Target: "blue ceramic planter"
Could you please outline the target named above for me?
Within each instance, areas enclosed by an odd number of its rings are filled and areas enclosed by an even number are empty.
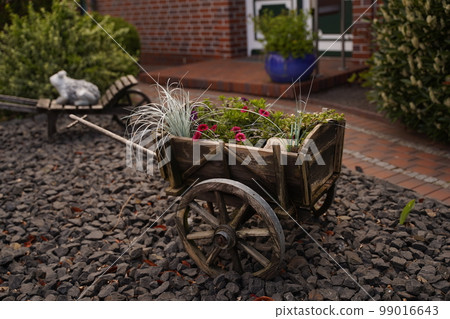
[[[265,69],[268,74],[273,82],[282,83],[291,83],[297,80],[301,76],[301,80],[305,80],[312,74],[313,70],[313,64],[315,60],[315,56],[312,54],[308,54],[301,58],[294,58],[290,57],[286,59],[282,56],[276,53],[270,53],[266,55],[265,64]]]

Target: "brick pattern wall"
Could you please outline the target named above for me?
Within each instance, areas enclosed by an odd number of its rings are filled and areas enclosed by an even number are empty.
[[[373,51],[372,39],[370,22],[362,20],[373,20],[377,4],[375,4],[372,8],[368,10],[362,18],[356,23],[354,25],[352,29],[353,39],[353,51],[352,56],[354,60],[362,64],[372,55]],[[353,12],[353,21],[359,18],[373,2],[372,0],[352,0]]]
[[[211,58],[232,58],[246,55],[246,29],[245,0],[96,0],[96,8],[100,13],[120,16],[136,26],[140,34],[141,40],[141,60],[142,64],[163,63],[186,63]]]
[[[232,58],[246,55],[246,29],[245,0],[95,0],[96,10],[102,13],[122,17],[137,27],[141,37],[141,63],[146,64],[174,64],[187,63],[212,58]],[[353,27],[353,60],[362,64],[371,56],[373,49],[370,23],[360,19]],[[373,0],[352,0],[354,21],[371,5]],[[364,18],[373,19],[377,4],[365,14]],[[93,0],[88,0],[89,4]]]

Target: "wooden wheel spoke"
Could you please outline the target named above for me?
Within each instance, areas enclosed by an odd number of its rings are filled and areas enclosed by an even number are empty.
[[[217,204],[219,211],[219,220],[221,224],[227,224],[229,219],[228,217],[228,213],[227,211],[225,202],[222,193],[218,191],[215,191],[216,204]]]
[[[230,249],[229,248],[229,253],[230,253],[233,265],[233,270],[239,273],[242,273],[243,271],[242,266],[237,249],[234,247]]]
[[[200,231],[187,234],[186,238],[189,240],[209,239],[210,239],[214,236],[214,232],[213,230],[209,230],[207,231]]]
[[[232,269],[239,273],[251,271],[255,277],[270,278],[276,274],[284,255],[285,246],[283,229],[275,213],[269,204],[259,195],[249,187],[232,179],[214,178],[201,182],[196,185],[183,196],[178,208],[176,219],[176,226],[186,250],[197,265],[208,274],[213,277]]]
[[[209,266],[216,258],[219,254],[221,250],[219,247],[214,247],[208,256],[206,260],[206,264]]]
[[[219,226],[219,222],[216,217],[215,217],[200,206],[200,205],[193,201],[194,202],[189,203],[189,207],[201,216],[205,222],[215,227]]]
[[[236,235],[240,238],[251,237],[265,237],[270,236],[270,234],[269,229],[265,228],[243,228],[245,229],[240,229],[236,231]]]
[[[248,203],[244,203],[232,220],[229,225],[233,228],[235,228],[239,225],[240,225],[243,219],[243,218],[249,207],[249,205]]]
[[[212,214],[214,213],[214,208],[213,203],[208,201],[207,204],[208,211]]]
[[[238,242],[237,245],[240,249],[244,251],[252,257],[264,267],[266,267],[269,265],[270,261],[264,256],[254,248],[245,244],[241,243],[243,242]]]

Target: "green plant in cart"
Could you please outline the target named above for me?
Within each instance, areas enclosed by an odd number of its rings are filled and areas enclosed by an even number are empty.
[[[205,139],[263,147],[267,140],[274,137],[288,141],[287,145],[292,145],[290,150],[297,151],[304,139],[318,124],[326,123],[330,120],[335,120],[337,125],[344,120],[344,116],[332,110],[314,113],[298,112],[294,114],[286,114],[280,111],[272,111],[269,104],[263,98],[250,100],[240,97],[219,97],[220,104],[216,105],[209,99],[201,100],[201,96],[191,102],[189,93],[175,84],[164,87],[158,84],[156,86],[159,96],[158,102],[136,108],[128,118],[131,131],[131,137],[133,141],[142,145],[142,141],[154,140],[158,148],[171,136],[190,137],[194,140]]]
[[[189,93],[175,83],[164,87],[156,83],[157,90],[159,95],[158,102],[151,103],[147,105],[139,106],[128,118],[130,122],[129,126],[131,129],[132,138],[136,141],[140,142],[148,138],[153,134],[158,140],[165,140],[170,135],[185,137],[191,137],[193,128],[193,114],[195,114],[195,109],[200,108],[208,109],[208,104],[197,100],[191,102]]]
[[[194,135],[195,139],[209,139],[222,140],[226,142],[233,140],[241,144],[248,144],[248,142],[256,146],[262,146],[261,142],[268,140],[269,138],[276,137],[287,140],[287,144],[288,150],[296,151],[306,137],[317,124],[326,123],[330,118],[339,122],[344,120],[343,114],[339,114],[332,110],[327,110],[323,112],[313,113],[308,113],[303,111],[297,110],[296,114],[286,114],[280,111],[272,111],[267,103],[264,99],[256,99],[250,100],[239,97],[221,97],[221,104],[217,107],[210,101],[205,101],[209,108],[200,108],[196,110],[198,117],[195,125],[196,131]]]
[[[197,111],[198,113],[197,126],[206,125],[209,127],[214,127],[214,130],[198,131],[202,133],[202,138],[223,140],[227,142],[236,139],[236,142],[257,144],[261,140],[265,140],[271,137],[283,135],[283,130],[280,126],[280,120],[283,116],[283,112],[271,112],[267,110],[268,105],[264,99],[257,99],[249,100],[245,98],[237,97],[228,97],[220,96],[221,105],[217,106],[213,105],[212,101],[207,101],[209,107],[206,109],[200,107]],[[201,137],[198,133],[196,137]]]

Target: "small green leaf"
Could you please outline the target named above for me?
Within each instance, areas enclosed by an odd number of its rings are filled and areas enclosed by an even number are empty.
[[[415,200],[414,199],[410,201],[409,201],[403,209],[401,214],[400,217],[399,224],[402,225],[405,223],[406,219],[413,208],[414,208],[415,204]]]
[[[354,73],[346,80],[350,83],[354,83],[357,79],[357,73]]]

